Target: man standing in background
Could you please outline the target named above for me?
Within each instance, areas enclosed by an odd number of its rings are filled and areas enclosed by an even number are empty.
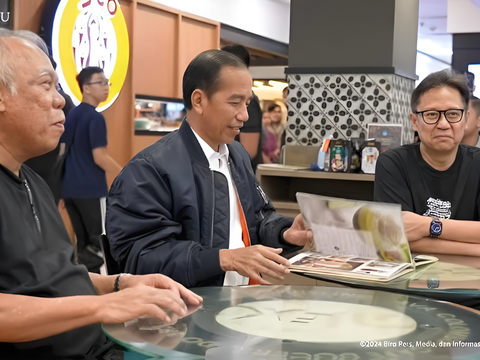
[[[469,102],[469,110],[466,121],[464,136],[461,143],[467,145],[478,147],[480,147],[480,139],[479,135],[480,125],[480,101],[477,97],[471,96]]]
[[[257,165],[263,163],[261,140],[262,126],[262,112],[259,101],[259,99],[254,93],[250,102],[247,108],[249,118],[244,124],[240,131],[240,134],[234,139],[241,143],[250,155],[253,170],[255,173]],[[244,46],[235,44],[224,46],[221,50],[228,52],[236,56],[242,60],[248,68],[250,64],[250,55],[248,50]]]
[[[105,120],[102,114],[95,111],[99,104],[108,98],[110,84],[100,67],[86,67],[77,76],[77,81],[83,94],[82,103],[68,114],[65,129],[61,142],[66,143],[67,153],[65,164],[65,172],[62,185],[62,195],[77,238],[77,258],[78,262],[85,265],[89,271],[98,273],[103,262],[100,250],[100,241],[103,230],[105,214],[105,199],[108,192],[108,187],[106,179],[106,171],[115,176],[120,172],[121,168],[107,152],[107,133]]]

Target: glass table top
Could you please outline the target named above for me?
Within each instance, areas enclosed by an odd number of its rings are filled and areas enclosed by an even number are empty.
[[[467,256],[431,254],[440,260],[434,263],[419,267],[414,271],[386,283],[341,278],[309,273],[298,274],[305,276],[321,280],[339,283],[356,287],[378,289],[431,297],[435,299],[453,302],[469,306],[480,306],[480,258]]]
[[[140,319],[124,324],[104,324],[103,329],[108,336],[129,350],[141,352],[155,358],[178,359],[237,360],[278,359],[284,360],[361,359],[480,359],[480,312],[459,306],[409,295],[373,290],[333,287],[279,285],[270,286],[218,287],[192,289],[205,299],[202,307],[174,324],[155,326],[155,321]]]

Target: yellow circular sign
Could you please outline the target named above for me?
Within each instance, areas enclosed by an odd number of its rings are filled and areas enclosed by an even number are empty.
[[[57,72],[61,86],[77,105],[82,99],[82,94],[76,80],[77,74],[84,68],[90,66],[100,66],[111,83],[110,92],[107,100],[99,105],[98,111],[102,111],[111,106],[118,96],[123,86],[128,68],[129,54],[129,44],[128,33],[124,17],[118,0],[61,0],[59,4],[54,18],[52,34],[52,49],[53,57],[57,64]]]

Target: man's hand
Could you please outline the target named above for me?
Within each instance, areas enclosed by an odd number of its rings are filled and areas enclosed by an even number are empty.
[[[271,283],[263,279],[260,275],[260,273],[282,280],[284,279],[283,275],[289,273],[288,268],[290,264],[288,260],[279,255],[284,250],[271,248],[260,245],[255,245],[250,247],[235,249],[224,249],[220,250],[220,266],[225,271],[236,271],[241,275],[249,278],[263,285],[270,285]]]
[[[432,219],[431,217],[419,215],[412,212],[406,211],[402,211],[404,226],[407,237],[410,242],[419,240],[426,237],[430,237],[430,224]]]
[[[304,224],[303,216],[300,214],[296,216],[292,225],[288,230],[284,232],[283,236],[285,241],[293,245],[304,246],[309,240],[313,238],[313,232],[305,227],[305,222]]]
[[[120,289],[125,289],[135,287],[140,285],[144,285],[149,286],[154,288],[171,290],[180,297],[184,299],[193,305],[199,305],[203,300],[201,297],[189,290],[179,283],[166,276],[160,274],[140,275],[134,275],[126,274],[121,277],[120,282]]]
[[[162,290],[154,288],[150,286],[140,285],[120,291],[96,297],[98,302],[97,311],[101,323],[120,323],[144,316],[155,317],[167,323],[174,322],[180,317],[187,315],[187,306],[177,293],[171,290]]]

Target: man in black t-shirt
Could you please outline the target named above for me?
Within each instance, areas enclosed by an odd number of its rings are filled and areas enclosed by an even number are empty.
[[[403,220],[412,251],[420,252],[471,255],[480,256],[480,149],[465,145],[460,145],[464,134],[465,122],[468,112],[469,91],[463,76],[445,70],[431,74],[421,82],[412,95],[410,117],[414,130],[418,132],[421,142],[407,145],[381,153],[376,164],[374,199],[378,201],[401,204],[403,212]]]
[[[32,359],[83,358],[96,359],[112,345],[101,331],[100,323],[120,323],[144,316],[154,316],[166,321],[170,319],[164,309],[180,316],[186,315],[186,301],[196,305],[200,304],[201,298],[164,275],[137,276],[126,274],[110,276],[88,273],[85,266],[75,264],[74,250],[57,209],[51,192],[43,180],[22,162],[28,159],[46,153],[55,148],[61,136],[65,119],[62,111],[65,101],[57,90],[58,79],[47,56],[32,43],[17,36],[15,32],[1,31],[0,37],[0,141],[0,359]]]
[[[235,140],[240,142],[250,155],[253,171],[255,172],[258,165],[263,163],[263,160],[261,144],[262,122],[262,111],[260,105],[259,98],[253,93],[252,98],[247,108],[248,114],[248,121],[246,121],[240,131],[240,134],[236,136]],[[250,62],[250,53],[243,45],[231,44],[222,48],[222,50],[233,54],[241,59],[245,63],[248,69]]]

